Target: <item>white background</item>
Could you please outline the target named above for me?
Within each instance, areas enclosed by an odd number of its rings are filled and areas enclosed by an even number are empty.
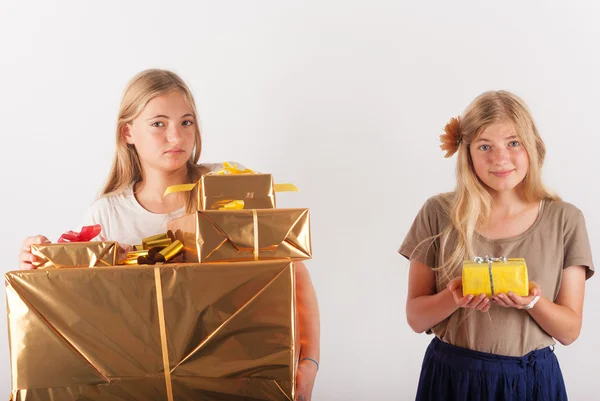
[[[278,182],[294,182],[302,191],[298,194],[281,194],[278,199],[279,207],[311,207],[314,255],[309,265],[319,298],[322,320],[322,362],[314,394],[314,400],[405,400],[413,398],[421,361],[430,336],[413,334],[404,319],[408,264],[396,252],[421,204],[431,195],[453,189],[455,159],[445,160],[437,139],[449,117],[459,114],[475,96],[488,89],[508,89],[523,97],[530,107],[549,151],[544,176],[549,186],[584,211],[595,258],[600,258],[599,126],[600,84],[600,5],[593,1],[451,1],[188,1],[97,1],[0,1],[0,115],[2,147],[0,159],[2,220],[0,227],[1,270],[15,270],[21,239],[40,232],[56,240],[62,231],[74,229],[106,179],[114,148],[114,133],[119,100],[126,82],[137,72],[152,67],[172,69],[187,81],[196,97],[204,140],[203,161],[236,160],[261,172],[272,172]],[[556,347],[572,400],[594,398],[600,352],[599,277],[588,281],[583,331],[578,341],[569,347]],[[0,396],[9,396],[10,376],[5,313],[0,320]]]

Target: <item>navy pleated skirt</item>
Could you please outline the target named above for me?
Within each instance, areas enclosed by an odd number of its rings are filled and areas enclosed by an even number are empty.
[[[522,357],[509,357],[479,352],[447,344],[435,337],[427,349],[424,359],[416,397],[418,401],[566,401],[567,397],[563,377],[556,357],[551,347],[534,351]]]

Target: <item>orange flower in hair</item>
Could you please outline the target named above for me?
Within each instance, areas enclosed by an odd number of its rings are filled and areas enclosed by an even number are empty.
[[[440,146],[441,149],[446,152],[444,157],[448,158],[458,151],[461,142],[460,131],[460,117],[453,117],[446,125],[444,129],[445,133],[439,136],[442,143]]]

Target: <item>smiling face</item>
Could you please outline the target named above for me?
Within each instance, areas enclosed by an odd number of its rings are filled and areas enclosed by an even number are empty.
[[[529,157],[519,138],[512,124],[503,122],[488,126],[469,146],[471,157],[476,175],[489,190],[497,192],[513,191],[522,183],[527,174],[529,166]]]
[[[148,102],[142,111],[131,123],[124,126],[122,133],[124,140],[129,144],[134,145],[137,152],[144,171],[151,169],[170,173],[186,167],[186,163],[190,158],[195,145],[196,123],[193,111],[187,102],[184,95],[178,91],[173,91],[166,94],[154,97]]]

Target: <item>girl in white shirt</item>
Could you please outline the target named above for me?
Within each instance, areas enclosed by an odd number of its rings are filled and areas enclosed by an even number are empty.
[[[196,182],[202,175],[219,168],[219,164],[199,164],[201,149],[201,139],[194,99],[189,89],[180,77],[170,71],[153,69],[141,72],[132,79],[126,88],[121,102],[116,133],[117,150],[108,179],[99,198],[90,208],[85,219],[85,224],[102,224],[101,238],[126,245],[139,244],[142,238],[166,231],[166,223],[170,220],[196,210],[195,191],[179,193],[163,198],[167,186]],[[297,307],[299,318],[301,354],[297,375],[297,400],[310,401],[317,370],[320,351],[319,340],[319,316],[317,300],[308,271],[302,262],[296,262]],[[20,268],[31,269],[36,258],[31,253],[31,245],[49,242],[46,237],[40,235],[25,239],[20,256]]]

